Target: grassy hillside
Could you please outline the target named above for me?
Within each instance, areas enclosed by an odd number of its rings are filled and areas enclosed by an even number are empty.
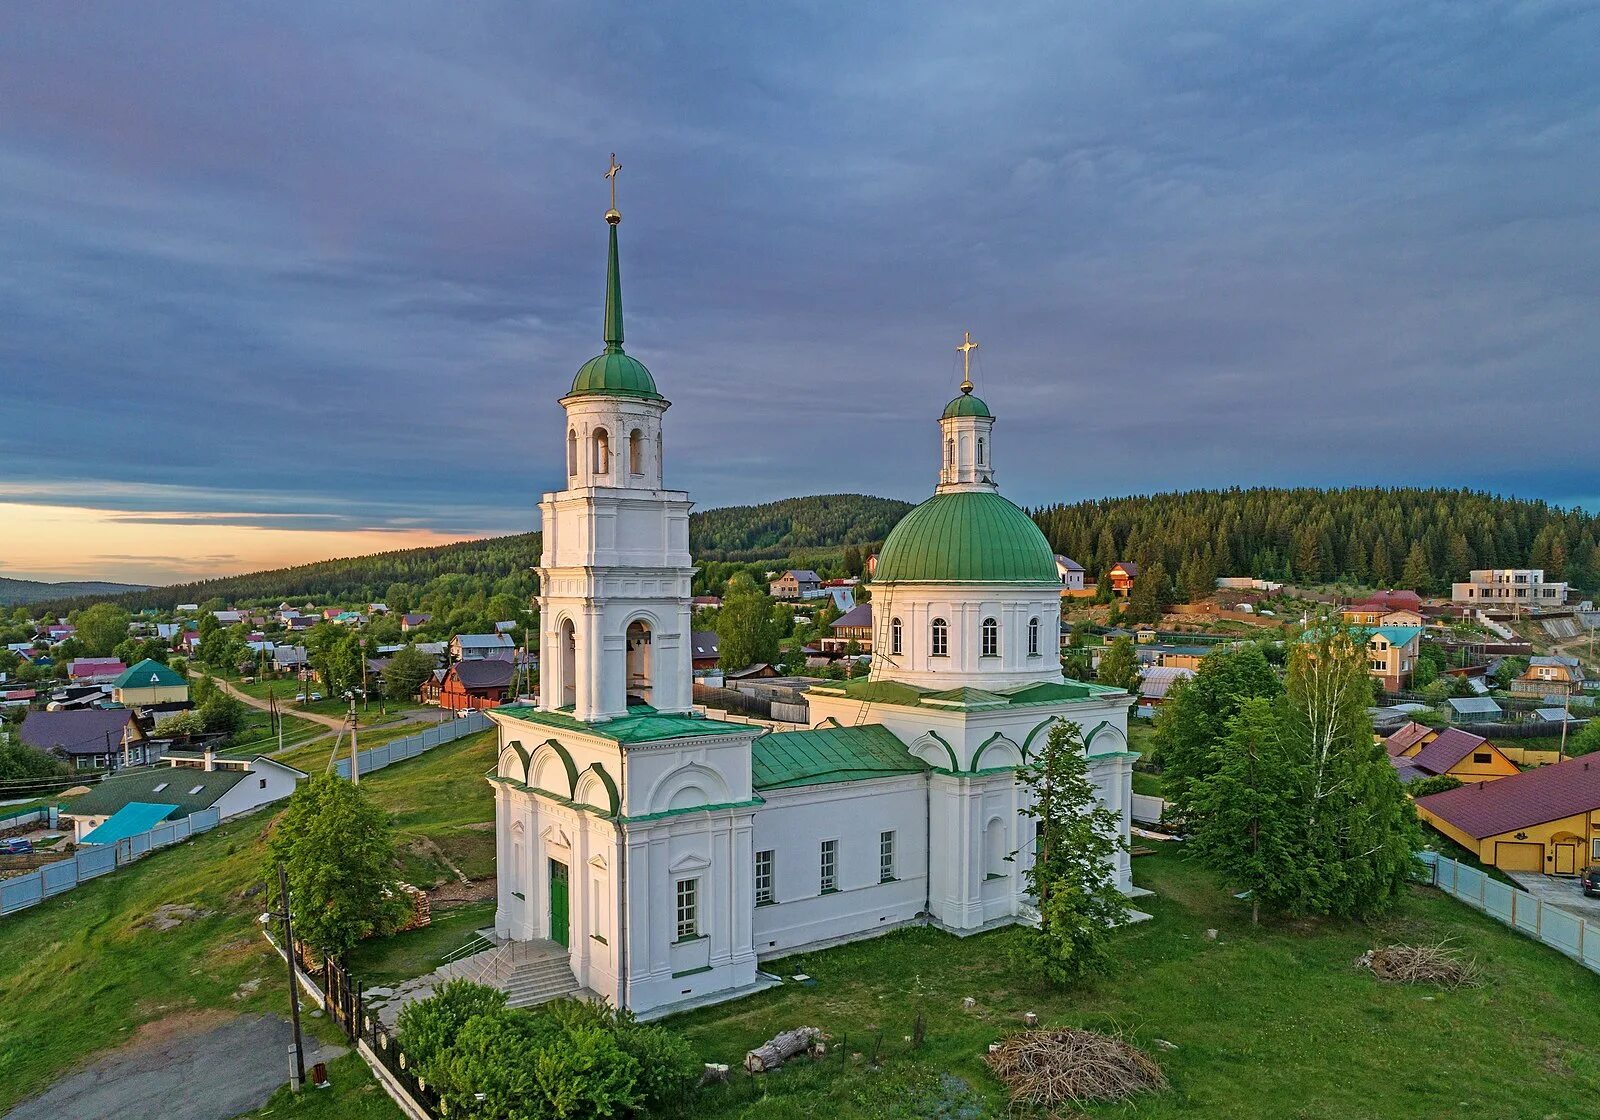
[[[44,582],[0,576],[0,606],[48,602],[77,597],[93,597],[104,598],[144,590],[146,585],[91,581]]]

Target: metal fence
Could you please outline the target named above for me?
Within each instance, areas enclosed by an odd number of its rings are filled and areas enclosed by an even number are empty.
[[[1486,873],[1434,852],[1423,852],[1420,857],[1430,866],[1433,886],[1570,957],[1592,971],[1600,974],[1600,924],[1567,910],[1546,903],[1529,893],[1491,877]]]
[[[0,830],[7,830],[42,823],[50,829],[57,826],[57,806],[35,806],[12,810],[4,813],[0,813]]]
[[[413,757],[439,745],[494,726],[493,722],[480,711],[473,710],[466,715],[430,727],[418,734],[394,741],[359,753],[359,770],[364,774]],[[341,777],[350,778],[350,761],[348,757],[337,759],[336,770]]]
[[[164,822],[147,831],[123,839],[109,845],[94,845],[78,849],[72,857],[44,865],[34,872],[0,881],[0,917],[38,904],[45,899],[72,889],[86,881],[109,873],[150,853],[216,827],[220,820],[220,810],[210,807],[180,820]]]

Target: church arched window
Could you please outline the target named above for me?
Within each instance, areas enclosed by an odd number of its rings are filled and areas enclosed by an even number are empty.
[[[644,441],[642,431],[636,428],[631,431],[629,438],[629,455],[630,471],[632,475],[641,476],[645,473],[644,448]]]
[[[577,439],[575,429],[569,429],[567,440],[567,468],[569,477],[575,477],[578,472],[578,462]]]
[[[986,462],[985,458],[986,452],[985,443],[985,439],[981,437],[977,439],[976,449],[977,447],[976,461],[978,466],[984,466]]]
[[[995,817],[990,819],[983,831],[985,878],[992,879],[1003,877],[1006,873],[1006,858],[1007,854],[1004,823],[1001,818]]]
[[[982,619],[980,634],[981,647],[980,651],[982,657],[995,657],[999,656],[998,623],[993,617]]]
[[[609,447],[609,437],[607,431],[602,428],[597,429],[593,437],[594,461],[593,471],[597,475],[605,475],[609,473],[610,452]]]
[[[930,655],[939,657],[948,656],[948,627],[946,621],[940,617],[932,621],[930,628]]]
[[[903,637],[903,630],[901,620],[897,617],[890,620],[890,652],[896,656],[902,653]]]
[[[1039,652],[1040,620],[1036,617],[1032,617],[1029,622],[1028,626],[1027,647],[1029,656],[1037,656]]]

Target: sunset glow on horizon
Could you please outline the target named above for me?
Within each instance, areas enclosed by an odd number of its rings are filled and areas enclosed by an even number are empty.
[[[96,580],[161,585],[278,568],[323,560],[449,543],[501,534],[504,530],[489,529],[473,532],[445,532],[424,528],[298,529],[227,523],[228,515],[107,510],[66,505],[0,503],[0,576],[47,581]]]

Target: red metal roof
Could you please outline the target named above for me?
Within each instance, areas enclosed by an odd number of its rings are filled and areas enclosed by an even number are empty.
[[[1391,756],[1397,756],[1429,734],[1433,729],[1412,720],[1385,739],[1386,752]]]
[[[1453,727],[1443,730],[1435,740],[1425,746],[1409,760],[1412,765],[1434,775],[1444,774],[1470,754],[1487,746],[1487,739]]]
[[[1478,840],[1600,808],[1600,759],[1583,756],[1492,781],[1481,781],[1418,799],[1417,805]]]

